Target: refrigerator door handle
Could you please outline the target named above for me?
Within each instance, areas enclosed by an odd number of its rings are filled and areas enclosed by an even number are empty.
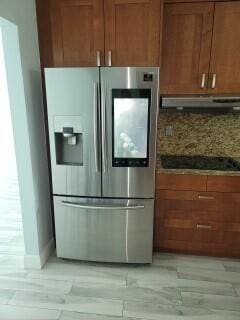
[[[98,83],[94,83],[94,87],[93,104],[93,118],[94,136],[94,152],[95,166],[96,172],[99,172],[99,148],[98,129],[98,98],[99,94],[98,89]]]
[[[135,205],[125,206],[115,205],[111,206],[103,205],[94,205],[80,204],[66,201],[62,201],[62,205],[65,206],[70,207],[83,209],[102,210],[132,210],[143,209],[146,207],[143,205]]]
[[[102,82],[102,92],[101,90],[102,98],[102,107],[101,111],[102,111],[101,117],[102,123],[102,145],[103,169],[104,174],[107,170],[107,164],[106,147],[107,143],[106,138],[106,86],[104,82]]]

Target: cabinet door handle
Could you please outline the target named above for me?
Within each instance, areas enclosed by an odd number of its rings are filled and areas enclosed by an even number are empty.
[[[111,67],[112,65],[112,52],[110,49],[108,52],[108,66]]]
[[[201,89],[203,89],[205,88],[206,80],[206,73],[202,73],[201,83],[201,87],[200,85]]]
[[[198,224],[196,225],[197,229],[208,229],[208,230],[212,228],[212,226],[210,225],[200,224]]]
[[[211,88],[214,89],[215,89],[216,86],[217,74],[214,73],[212,76],[212,81]]]
[[[212,196],[209,196],[199,195],[198,198],[204,200],[213,200],[216,199]]]
[[[101,65],[101,54],[100,50],[97,50],[97,66],[100,67]]]

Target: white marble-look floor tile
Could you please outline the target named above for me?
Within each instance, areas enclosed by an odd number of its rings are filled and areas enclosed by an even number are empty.
[[[0,265],[0,276],[14,278],[26,278],[28,274],[28,273],[24,268],[20,266],[18,267],[13,265],[13,266],[6,265],[2,264],[4,265]]]
[[[21,256],[17,255],[0,255],[0,266],[8,267],[6,266],[13,267],[22,267],[23,269],[24,263],[24,258],[21,254]]]
[[[2,289],[0,289],[0,304],[7,304],[11,298],[12,298],[15,292],[14,290]]]
[[[240,312],[240,297],[234,297],[217,295],[203,294],[196,293],[182,292],[182,295],[183,305],[187,306],[196,307],[210,308],[226,310],[232,311],[236,311]]]
[[[68,294],[70,291],[72,287],[72,283],[71,281],[67,281],[43,279],[29,279],[22,277],[6,277],[0,276],[0,288],[2,289],[21,290],[28,291],[32,291],[48,293],[59,293]]]
[[[239,286],[237,285],[235,286],[234,287],[236,292],[239,297],[240,297],[240,284]]]
[[[136,284],[139,280],[152,282],[159,283],[163,282],[164,283],[167,281],[172,281],[173,279],[177,279],[177,272],[174,270],[169,270],[163,267],[147,265],[148,266],[143,266],[139,268],[133,270],[129,270],[127,280],[128,281],[132,283],[136,282]]]
[[[130,282],[132,281],[128,281],[127,284],[130,287],[139,287],[149,289],[156,289],[160,291],[171,293],[178,291],[182,291],[191,292],[221,295],[236,296],[236,290],[234,289],[232,284],[228,283],[213,282],[183,279],[173,279],[172,281],[168,280],[164,282],[158,283],[159,282],[141,281],[141,280]]]
[[[143,319],[150,320],[240,320],[240,313],[231,311],[209,309],[189,307],[183,306],[175,306],[156,304],[147,303],[125,302],[124,305],[123,316],[131,318]]]
[[[220,270],[224,271],[225,270],[223,264],[220,259],[209,257],[194,256],[188,255],[181,255],[162,253],[156,253],[158,254],[154,254],[153,263],[155,265],[163,266],[167,267],[167,266],[176,268],[179,266],[183,267],[200,268],[207,269]]]
[[[235,272],[239,272],[240,274],[240,260],[232,260],[228,259],[230,260],[225,259],[223,262],[224,267],[226,271]]]
[[[97,298],[81,297],[69,295],[53,294],[30,292],[19,291],[14,294],[13,298],[9,301],[9,305],[10,305],[41,308],[57,310],[70,311],[99,314],[118,316],[122,316],[123,302],[119,300],[113,300]]]
[[[214,270],[199,269],[195,268],[182,267],[178,267],[177,269],[179,278],[184,279],[200,280],[204,281],[223,282],[231,283],[240,284],[240,274],[236,272],[230,272]]]
[[[155,303],[168,304],[181,304],[181,297],[180,293],[178,289],[171,291],[163,290],[160,286],[160,288],[155,287],[153,288],[129,287],[123,287],[99,286],[90,286],[86,283],[79,283],[75,282],[73,286],[70,294],[75,296],[88,297],[94,297],[101,298],[114,299],[128,301],[143,301]]]
[[[121,317],[109,316],[99,315],[91,314],[87,314],[72,312],[68,312],[64,311],[61,315],[60,320],[135,320],[132,318]]]
[[[0,235],[3,237],[11,237],[20,236],[22,237],[23,235],[21,230],[17,232],[16,231],[2,230],[1,229]],[[1,227],[1,223],[0,225]]]
[[[0,252],[1,256],[3,254],[10,254],[23,256],[24,252],[24,248],[22,246],[18,247],[20,246],[15,246],[1,245],[0,243]]]
[[[103,283],[122,286],[126,286],[126,278],[125,274],[122,274],[115,269],[105,268],[94,266],[91,267],[84,264],[83,265],[79,264],[73,265],[53,263],[48,263],[43,270],[37,271],[29,271],[28,278],[40,278],[49,279],[62,280],[75,281],[73,280],[79,281],[97,283]]]
[[[0,320],[58,320],[60,316],[60,311],[55,310],[51,310],[36,308],[18,307],[10,305],[0,305]]]

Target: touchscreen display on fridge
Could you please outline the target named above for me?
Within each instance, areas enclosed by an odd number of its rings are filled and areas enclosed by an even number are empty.
[[[120,166],[135,166],[137,167],[142,166],[144,167],[148,165],[149,147],[149,117],[151,101],[151,89],[112,89],[113,105],[113,166],[117,167]]]

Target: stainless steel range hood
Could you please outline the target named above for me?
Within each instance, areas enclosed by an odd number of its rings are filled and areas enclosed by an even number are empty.
[[[195,110],[204,109],[231,109],[235,111],[240,111],[240,97],[231,97],[221,96],[215,97],[217,96],[188,97],[184,96],[178,97],[174,96],[176,97],[162,97],[161,102],[161,108],[164,109],[175,109],[179,110],[190,109],[197,109]]]

